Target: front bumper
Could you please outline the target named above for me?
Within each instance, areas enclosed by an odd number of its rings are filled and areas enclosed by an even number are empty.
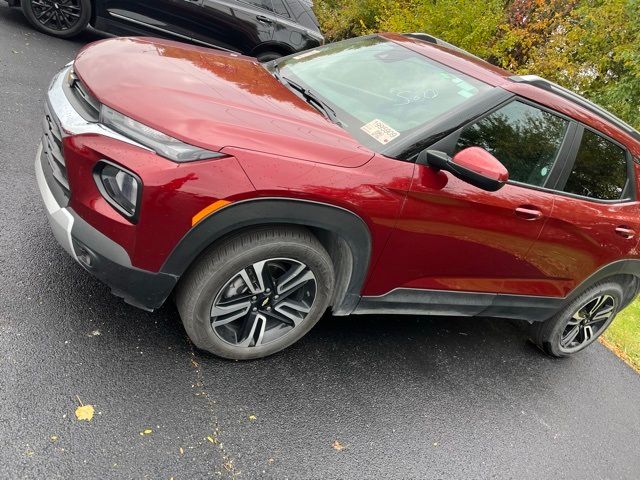
[[[147,310],[152,310],[162,305],[177,282],[178,277],[164,273],[155,273],[134,267],[126,250],[119,244],[89,224],[69,206],[69,199],[74,193],[69,188],[66,163],[62,150],[62,138],[69,136],[87,134],[101,135],[123,142],[136,145],[133,141],[97,123],[89,122],[79,115],[63,91],[63,84],[70,67],[67,67],[55,77],[48,89],[43,141],[39,146],[35,164],[36,180],[44,202],[49,222],[56,240],[79,264],[110,287],[114,295],[121,297],[128,303]]]
[[[148,311],[158,308],[163,304],[177,282],[178,277],[168,274],[150,272],[133,267],[127,253],[122,247],[87,223],[70,208],[61,206],[52,191],[51,185],[56,186],[47,171],[48,163],[41,144],[38,149],[35,165],[37,183],[45,205],[47,216],[56,240],[80,265],[110,287],[113,294],[124,299],[128,303]]]

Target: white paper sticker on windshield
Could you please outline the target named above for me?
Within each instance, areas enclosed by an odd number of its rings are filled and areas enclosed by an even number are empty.
[[[385,123],[378,119],[375,119],[370,122],[362,126],[361,129],[366,133],[382,144],[386,144],[388,143],[400,135],[400,133]]]

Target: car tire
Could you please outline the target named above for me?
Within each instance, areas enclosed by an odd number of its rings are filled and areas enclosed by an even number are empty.
[[[282,54],[274,51],[266,51],[258,54],[256,58],[257,58],[259,62],[264,63],[277,59],[283,56]]]
[[[623,288],[614,281],[605,281],[596,284],[573,300],[554,316],[544,322],[534,323],[530,329],[530,340],[550,356],[559,357],[566,357],[581,351],[595,341],[610,325],[621,308],[624,296]]]
[[[333,265],[326,251],[314,235],[304,228],[264,227],[233,236],[203,254],[194,266],[185,274],[177,288],[176,302],[185,330],[196,347],[227,359],[241,360],[261,358],[277,352],[293,344],[310,330],[326,311],[334,289]]]
[[[69,38],[77,35],[83,31],[88,25],[91,19],[92,7],[90,0],[71,0],[64,3],[51,0],[40,0],[38,3],[33,0],[22,0],[21,5],[22,10],[28,21],[37,29],[49,35],[61,38]]]

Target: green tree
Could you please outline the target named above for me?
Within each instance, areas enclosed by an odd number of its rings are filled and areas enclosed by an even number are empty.
[[[405,32],[425,32],[433,35],[484,58],[490,57],[491,51],[491,44],[504,17],[504,0],[486,0],[482,1],[474,0],[414,0],[415,1],[393,1],[384,18],[380,19],[378,25],[381,30]]]
[[[490,56],[489,46],[502,20],[503,14],[504,0],[315,0],[315,11],[321,23],[323,31],[329,40],[335,40],[382,31],[413,32],[427,32],[481,56]]]
[[[531,0],[521,22],[516,15],[509,15],[506,22],[500,28],[501,36],[493,45],[492,61],[517,73],[540,75],[580,93],[613,112],[636,127],[640,127],[640,2],[636,0],[585,0],[574,2]]]

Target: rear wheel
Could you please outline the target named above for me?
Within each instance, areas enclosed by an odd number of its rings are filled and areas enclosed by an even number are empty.
[[[304,229],[264,228],[233,237],[205,254],[182,280],[177,291],[176,302],[186,331],[196,346],[222,357],[232,359],[250,359],[263,357],[284,349],[296,341],[312,328],[326,310],[333,291],[333,268],[329,256],[316,238]]]
[[[553,317],[542,323],[531,325],[531,340],[549,355],[559,357],[566,357],[582,350],[594,342],[610,325],[620,309],[624,295],[622,287],[617,282],[607,281],[595,285],[574,300]]]
[[[257,59],[262,63],[268,62],[269,61],[274,60],[283,56],[282,54],[274,51],[264,51],[266,52],[262,52],[257,55]]]
[[[89,23],[91,16],[91,4],[90,0],[22,0],[21,4],[23,12],[27,19],[34,27],[43,32],[56,37],[65,38],[73,37],[83,31]]]

